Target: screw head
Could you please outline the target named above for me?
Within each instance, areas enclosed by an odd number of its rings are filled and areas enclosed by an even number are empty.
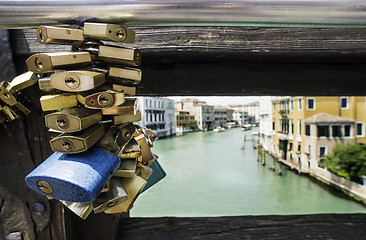
[[[37,182],[37,185],[39,189],[43,192],[47,194],[52,194],[53,192],[53,190],[50,184],[45,181],[41,180]]]

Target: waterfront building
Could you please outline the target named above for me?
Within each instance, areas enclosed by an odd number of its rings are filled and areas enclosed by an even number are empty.
[[[273,131],[273,148],[271,151],[285,161],[290,162],[292,166],[298,167],[306,171],[317,168],[319,161],[323,155],[331,152],[336,143],[344,143],[348,142],[359,143],[366,143],[365,131],[366,113],[366,102],[365,97],[348,97],[277,97],[272,100],[272,111],[273,117],[272,121]]]
[[[166,98],[160,97],[138,97],[139,101],[140,108],[141,114],[141,120],[137,123],[142,127],[149,128],[155,131],[158,135],[158,137],[163,137],[168,136],[175,135],[175,119],[174,100]]]
[[[258,101],[247,104],[241,105],[230,105],[229,107],[234,110],[238,111],[247,112],[248,116],[246,120],[246,124],[257,123],[259,122],[259,103]]]
[[[218,106],[214,106],[213,111],[214,109],[214,117],[215,121],[214,122],[214,127],[216,127],[218,126],[227,128],[228,116],[228,108],[226,107]]]
[[[182,134],[182,133],[196,130],[198,128],[197,123],[196,119],[195,121],[195,116],[190,114],[189,111],[180,110],[176,110],[175,113],[176,132],[178,135],[178,132]]]
[[[184,110],[189,112],[190,114],[195,116],[195,120],[197,121],[197,125],[199,130],[210,130],[214,128],[214,110],[212,105],[210,105],[206,104],[206,102],[195,99],[182,99],[182,100],[175,103],[175,106],[176,110]]]
[[[273,151],[272,138],[273,131],[272,120],[272,101],[273,97],[269,96],[261,97],[261,98],[259,102],[259,135],[260,145],[264,147],[265,150],[269,151]]]
[[[240,125],[238,126],[243,126],[248,123],[248,113],[244,111],[236,110],[234,110],[233,113],[233,121],[238,123]]]

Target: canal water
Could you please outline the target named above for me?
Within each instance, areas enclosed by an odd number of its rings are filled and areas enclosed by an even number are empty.
[[[251,131],[242,131],[237,128],[218,133],[213,133],[212,131],[188,133],[184,135],[162,139],[155,141],[153,151],[160,156],[159,161],[167,173],[166,177],[156,185],[140,195],[131,211],[131,217],[151,217],[172,216],[187,217],[210,216],[258,215],[283,214],[346,213],[366,212],[366,207],[346,197],[337,191],[317,182],[306,176],[300,175],[283,166],[281,176],[269,169],[274,163],[268,157],[266,167],[256,160],[257,156],[256,150],[252,146],[252,141],[246,141],[245,150],[241,150],[243,135],[251,136]]]

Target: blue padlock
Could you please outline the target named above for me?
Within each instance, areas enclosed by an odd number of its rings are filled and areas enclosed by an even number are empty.
[[[143,192],[147,190],[149,188],[154,185],[161,180],[166,176],[166,172],[164,170],[158,162],[156,159],[151,165],[150,168],[152,169],[152,173],[150,177],[149,177],[145,186],[142,191]]]
[[[116,154],[102,148],[97,147],[93,147],[84,152],[76,154],[68,154],[55,152],[29,174],[25,178],[26,184],[33,190],[39,193],[56,199],[73,202],[90,202],[94,201],[120,164],[120,159]]]

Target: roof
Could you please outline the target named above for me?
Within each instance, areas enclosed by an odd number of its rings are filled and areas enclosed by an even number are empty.
[[[328,124],[333,123],[354,123],[355,121],[351,119],[343,117],[341,117],[325,113],[319,113],[305,119],[304,122],[308,124],[319,124],[324,123]]]

